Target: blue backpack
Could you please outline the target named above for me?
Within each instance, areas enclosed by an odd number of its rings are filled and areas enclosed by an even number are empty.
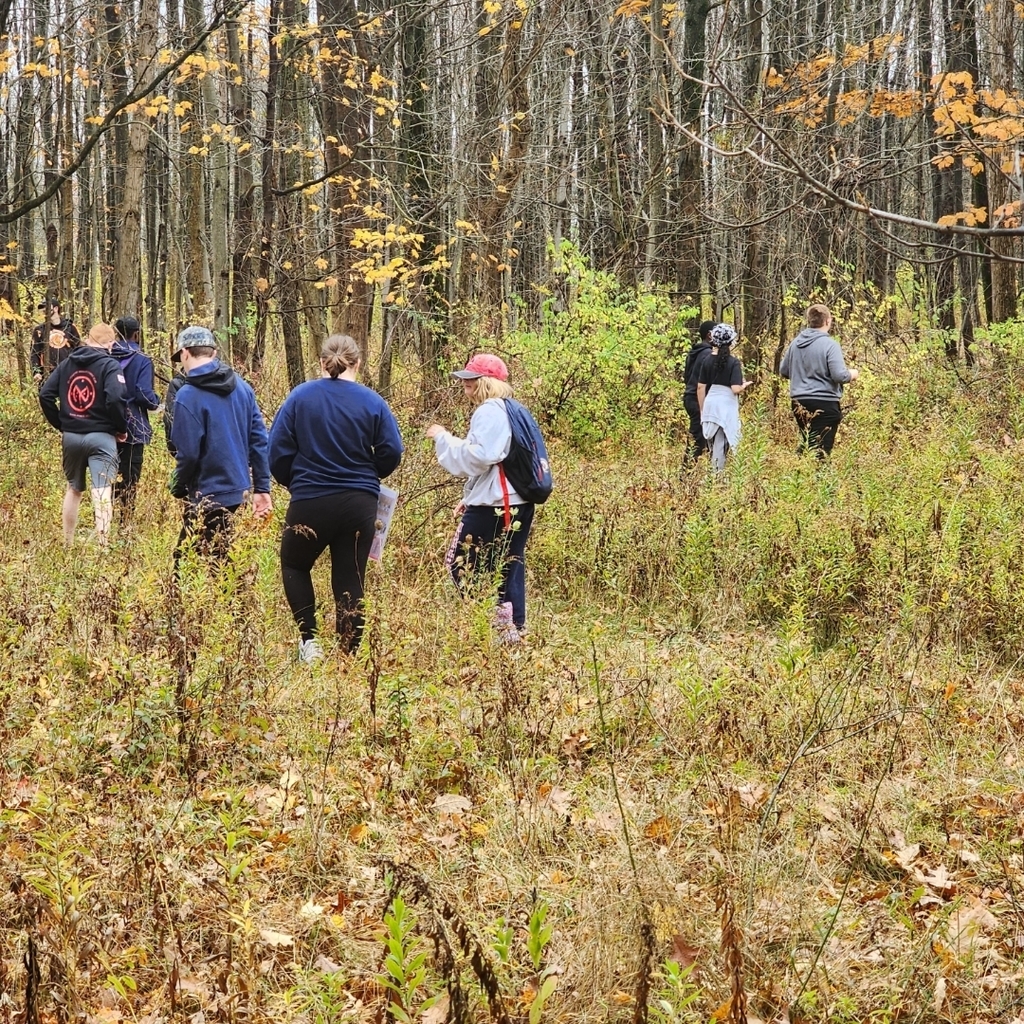
[[[505,476],[525,502],[539,504],[545,502],[552,492],[553,482],[544,439],[534,418],[524,406],[512,399],[503,399],[511,428],[511,445],[508,455],[501,464]]]

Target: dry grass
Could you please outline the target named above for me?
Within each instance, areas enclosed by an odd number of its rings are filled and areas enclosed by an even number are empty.
[[[871,572],[787,602],[779,579],[798,570],[765,554],[801,487],[815,491],[803,528],[820,538],[795,554],[805,581],[830,540],[834,513],[866,519],[872,486],[885,489],[886,461],[852,472],[858,434],[827,473],[816,475],[777,444],[786,424],[764,422],[728,483],[676,482],[673,450],[615,467],[610,460],[565,464],[556,501],[542,513],[532,545],[531,642],[516,650],[492,645],[486,607],[462,603],[447,586],[439,561],[451,525],[426,454],[412,451],[400,486],[410,500],[383,569],[373,570],[369,640],[356,660],[336,654],[310,669],[294,662],[294,633],[278,587],[274,532],[244,525],[234,573],[189,577],[178,605],[167,592],[177,509],[159,491],[165,468],[153,450],[136,530],[105,554],[83,545],[67,555],[57,547],[60,491],[55,443],[22,429],[0,489],[0,639],[8,654],[0,678],[0,1020],[97,1020],[378,1021],[385,1015],[382,932],[390,892],[400,891],[419,919],[422,947],[432,949],[425,994],[461,992],[463,1019],[526,1019],[537,979],[524,943],[530,916],[543,900],[555,931],[542,960],[559,979],[544,1021],[643,1020],[637,994],[666,1022],[664,960],[693,958],[698,999],[675,1020],[736,1017],[743,994],[750,1019],[804,1021],[1011,1021],[1022,1014],[1022,822],[1020,667],[1006,648],[930,624],[939,610],[916,604],[881,569],[901,538],[879,526]],[[508,964],[500,964],[493,941],[500,918],[516,929]]]

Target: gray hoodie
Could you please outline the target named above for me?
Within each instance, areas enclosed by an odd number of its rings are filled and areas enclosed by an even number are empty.
[[[839,343],[822,329],[809,327],[803,329],[792,342],[782,360],[779,371],[781,376],[790,380],[790,398],[811,398],[823,400],[840,401],[843,391],[842,385],[851,381],[851,373],[845,364]]]

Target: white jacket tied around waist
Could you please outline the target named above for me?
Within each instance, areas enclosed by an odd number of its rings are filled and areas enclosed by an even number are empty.
[[[702,429],[706,437],[712,436],[719,427],[723,430],[730,447],[734,449],[738,446],[741,434],[738,396],[727,386],[715,384],[709,388],[705,397],[701,417]]]
[[[511,447],[511,429],[503,400],[489,399],[477,407],[471,417],[467,438],[459,438],[447,431],[440,432],[434,439],[436,455],[440,466],[453,475],[466,480],[462,501],[467,506],[503,506],[504,500],[498,466],[508,455]],[[508,503],[515,505],[526,503],[508,482]]]

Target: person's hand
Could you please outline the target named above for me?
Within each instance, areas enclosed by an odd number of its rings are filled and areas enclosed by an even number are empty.
[[[43,385],[43,374],[41,370],[34,370],[32,376],[33,382],[36,387],[39,388]]]
[[[850,381],[852,382],[857,380],[859,376],[859,371],[854,368],[850,368],[849,373],[850,371]]]
[[[125,443],[127,440],[127,432],[123,432],[115,435],[115,439],[117,443]]]
[[[433,440],[441,433],[445,432],[445,428],[439,424],[433,423],[427,427],[425,434],[428,439]]]
[[[258,493],[253,495],[252,500],[253,513],[256,518],[266,518],[270,516],[273,507],[270,493]]]
[[[458,519],[465,513],[466,507],[463,502],[459,502],[455,507],[454,512],[454,517]]]
[[[747,390],[750,387],[754,385],[757,382],[753,380],[748,380],[743,382],[742,387],[743,391]]]

